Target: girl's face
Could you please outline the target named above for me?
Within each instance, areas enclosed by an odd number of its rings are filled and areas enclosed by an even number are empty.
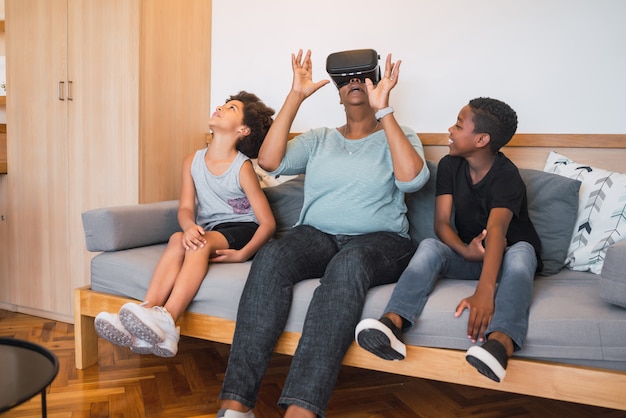
[[[474,133],[475,126],[473,120],[473,113],[469,105],[465,105],[461,110],[458,115],[456,123],[447,130],[450,132],[448,143],[450,151],[450,155],[463,156],[475,149],[475,145],[481,134]]]
[[[227,102],[223,106],[218,106],[209,121],[209,126],[214,132],[216,128],[223,131],[233,132],[238,130],[245,126],[243,125],[244,109],[244,103],[238,100],[232,100]]]

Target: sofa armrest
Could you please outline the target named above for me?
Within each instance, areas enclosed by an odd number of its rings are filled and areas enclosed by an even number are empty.
[[[84,212],[82,218],[86,241],[87,249],[93,252],[121,250],[167,242],[172,233],[181,230],[177,220],[178,200],[95,209]]]
[[[626,240],[622,240],[610,246],[607,251],[600,277],[600,292],[602,299],[610,303],[626,308],[626,274],[623,273],[626,271]]]

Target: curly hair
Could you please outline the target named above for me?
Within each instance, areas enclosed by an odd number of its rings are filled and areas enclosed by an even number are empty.
[[[516,112],[507,104],[497,99],[480,97],[469,101],[469,105],[474,115],[473,120],[475,126],[474,133],[486,133],[490,135],[490,149],[495,155],[503,146],[507,144],[516,132],[518,121]]]
[[[244,104],[243,113],[243,124],[247,126],[250,130],[250,134],[241,139],[237,145],[237,149],[250,158],[256,158],[262,143],[273,121],[272,117],[276,111],[267,106],[254,94],[242,90],[238,94],[230,96],[226,101],[238,100]]]

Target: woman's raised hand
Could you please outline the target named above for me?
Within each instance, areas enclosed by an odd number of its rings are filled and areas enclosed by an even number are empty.
[[[292,91],[299,93],[305,98],[309,96],[322,87],[330,82],[328,79],[324,79],[317,82],[313,82],[312,77],[312,70],[311,51],[308,49],[303,58],[303,51],[301,48],[296,55],[292,53],[292,62],[293,76]]]
[[[401,61],[399,60],[395,63],[391,61],[391,54],[388,54],[386,60],[384,72],[383,76],[376,87],[370,79],[365,79],[370,106],[376,110],[378,110],[389,106],[389,96],[390,92],[396,85],[398,81],[399,71]]]

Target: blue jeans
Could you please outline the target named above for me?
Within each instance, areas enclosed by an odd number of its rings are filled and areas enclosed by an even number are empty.
[[[416,248],[410,240],[394,233],[378,232],[355,236],[329,235],[310,226],[302,225],[296,227],[281,239],[269,242],[260,249],[255,258],[240,300],[236,327],[227,369],[220,398],[238,401],[250,408],[254,407],[259,389],[275,345],[285,326],[292,301],[293,285],[305,279],[321,278],[319,287],[315,290],[306,315],[301,336],[279,402],[280,406],[299,405],[323,417],[345,354],[354,339],[354,330],[360,318],[368,288],[395,282],[407,265]]]
[[[468,262],[445,244],[437,239],[430,238],[422,241],[406,269],[400,277],[385,311],[396,313],[405,319],[411,326],[416,323],[438,278],[479,280],[482,269],[482,262]],[[506,249],[499,274],[495,300],[495,309],[493,317],[486,330],[485,335],[495,331],[503,332],[513,340],[515,350],[520,350],[527,332],[529,310],[537,261],[534,248],[528,242],[519,242]]]

